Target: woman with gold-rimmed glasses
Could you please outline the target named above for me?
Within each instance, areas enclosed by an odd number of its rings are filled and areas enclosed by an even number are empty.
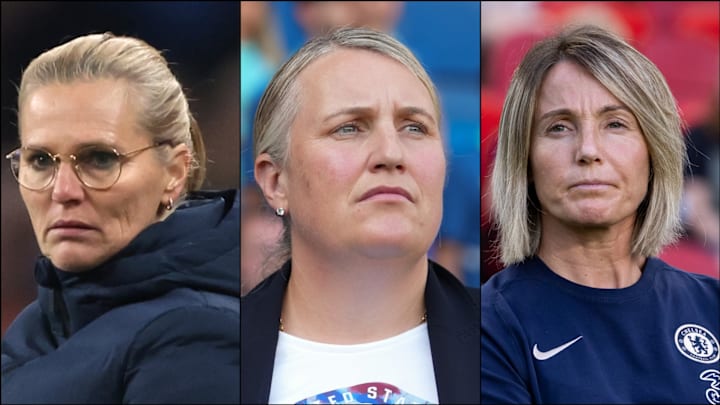
[[[239,399],[239,194],[234,190],[216,192],[200,191],[205,173],[205,153],[201,134],[189,108],[184,92],[162,55],[142,40],[108,34],[82,35],[35,58],[23,73],[18,99],[19,148],[6,155],[30,218],[42,255],[37,261],[34,275],[39,286],[38,299],[29,305],[10,326],[2,342],[2,402],[45,403],[113,403],[130,402],[182,403],[237,403]]]

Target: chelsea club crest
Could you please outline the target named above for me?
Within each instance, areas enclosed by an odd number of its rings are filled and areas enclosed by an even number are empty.
[[[676,346],[681,353],[688,358],[697,362],[708,364],[718,361],[720,352],[717,338],[708,330],[701,326],[694,324],[683,324],[676,330],[674,338]]]

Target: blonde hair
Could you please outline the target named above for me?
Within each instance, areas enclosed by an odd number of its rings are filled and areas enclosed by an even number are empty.
[[[81,36],[45,52],[34,59],[23,72],[18,97],[18,117],[22,117],[24,103],[31,93],[39,87],[55,83],[66,84],[80,80],[116,79],[126,81],[137,98],[138,125],[152,135],[155,142],[168,141],[173,145],[185,143],[192,153],[190,169],[184,191],[194,191],[200,189],[205,178],[206,164],[205,147],[199,127],[190,110],[187,99],[180,84],[169,68],[168,63],[159,51],[140,39],[104,33]]]
[[[419,61],[407,47],[389,35],[378,31],[364,28],[339,28],[325,35],[316,37],[308,42],[280,67],[268,85],[260,101],[255,117],[253,133],[253,145],[254,159],[263,153],[268,153],[275,164],[285,168],[288,158],[288,149],[291,125],[294,120],[301,102],[300,90],[297,85],[297,80],[301,72],[315,60],[338,49],[351,49],[368,50],[393,59],[409,69],[422,83],[429,92],[440,127],[441,111],[439,97],[433,82]],[[280,246],[273,260],[278,258],[282,261],[289,259],[291,247],[290,236],[290,216],[286,214],[283,218],[284,228]]]
[[[674,98],[663,76],[655,65],[621,38],[599,27],[585,25],[570,28],[554,36],[540,41],[526,54],[514,73],[504,104],[499,127],[497,151],[491,179],[492,213],[499,236],[498,247],[500,259],[506,266],[520,262],[537,253],[542,232],[539,201],[528,181],[530,175],[529,152],[539,90],[547,71],[560,61],[571,61],[582,67],[633,112],[645,137],[650,157],[650,177],[647,195],[638,208],[632,239],[631,255],[654,256],[666,245],[676,241],[681,229],[680,210],[683,179],[683,168],[687,158],[683,136],[684,126]]]

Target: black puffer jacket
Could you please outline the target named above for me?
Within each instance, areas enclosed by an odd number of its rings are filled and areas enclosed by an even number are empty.
[[[81,273],[68,273],[56,269],[47,258],[40,258],[36,264],[35,277],[39,285],[38,299],[25,308],[8,330],[2,342],[2,403],[239,403],[239,191],[229,190],[224,192],[196,194],[179,207],[170,217],[145,229],[124,249],[97,269]]]

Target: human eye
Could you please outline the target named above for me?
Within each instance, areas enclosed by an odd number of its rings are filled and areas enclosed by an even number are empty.
[[[566,125],[559,123],[555,123],[548,127],[547,132],[552,134],[556,134],[566,132],[570,130]]]
[[[428,134],[428,131],[427,126],[418,122],[414,122],[405,126],[404,129],[408,131],[408,132],[415,133],[420,135],[424,135]]]
[[[628,127],[621,121],[619,120],[612,120],[612,121],[608,123],[608,127],[612,129],[620,129]]]
[[[355,122],[349,122],[351,123],[346,123],[336,128],[331,132],[334,134],[343,136],[346,135],[352,135],[357,133],[361,131],[360,130],[359,125]]]
[[[84,167],[96,170],[111,170],[118,161],[118,156],[112,149],[98,148],[92,148],[78,153],[77,158],[78,162]]]
[[[23,152],[23,160],[26,166],[39,171],[46,170],[52,168],[54,164],[54,161],[51,155],[47,152],[40,150],[28,149]]]

